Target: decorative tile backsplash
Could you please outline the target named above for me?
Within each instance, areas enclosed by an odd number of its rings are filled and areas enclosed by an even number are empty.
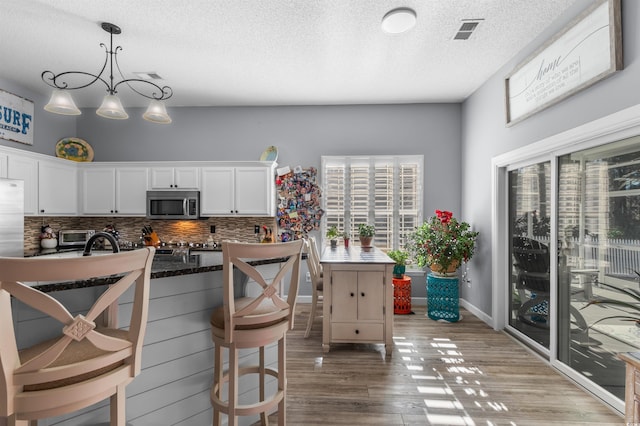
[[[140,242],[141,233],[143,226],[150,225],[163,242],[171,243],[186,242],[206,242],[210,235],[215,242],[229,239],[250,242],[257,241],[263,237],[262,226],[269,227],[276,231],[276,217],[223,217],[205,218],[198,220],[152,220],[140,217],[51,217],[25,217],[24,226],[24,241],[25,251],[35,250],[39,248],[39,236],[42,225],[50,225],[56,232],[62,229],[92,229],[100,232],[108,225],[113,225],[119,233],[120,240],[135,242]],[[254,232],[255,225],[260,226],[261,231],[257,236]],[[211,233],[211,226],[215,226],[215,233]]]

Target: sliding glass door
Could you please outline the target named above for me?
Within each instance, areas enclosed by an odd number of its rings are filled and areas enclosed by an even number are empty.
[[[509,325],[545,349],[549,350],[550,336],[550,300],[551,296],[550,283],[550,257],[549,244],[550,240],[551,188],[551,163],[547,161],[510,171],[508,176],[509,194],[509,251],[511,275],[508,298],[509,302]]]
[[[560,156],[558,160],[558,238],[559,242],[558,287],[558,360],[619,398],[624,399],[625,365],[616,356],[621,352],[640,350],[640,329],[632,319],[640,317],[640,308],[634,295],[639,294],[640,258],[640,137],[625,140]]]
[[[522,341],[548,358],[580,383],[585,383],[605,398],[624,400],[625,386],[625,364],[616,356],[621,352],[640,351],[640,327],[635,320],[640,318],[640,136],[571,152],[550,153],[544,161],[506,168],[508,223],[508,252],[504,253],[509,285],[505,288],[508,307],[507,329]]]

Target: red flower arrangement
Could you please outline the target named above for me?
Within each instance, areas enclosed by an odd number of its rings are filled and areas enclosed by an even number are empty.
[[[476,240],[479,233],[470,230],[470,225],[466,222],[461,222],[454,218],[452,212],[448,211],[436,210],[435,215],[427,220],[408,236],[407,249],[413,258],[420,267],[428,266],[435,271],[454,271],[462,262],[466,262],[473,256]]]

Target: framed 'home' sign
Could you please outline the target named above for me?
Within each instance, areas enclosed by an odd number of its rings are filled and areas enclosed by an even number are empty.
[[[595,4],[518,66],[505,80],[506,98],[506,121],[508,126],[518,122],[572,95],[623,68],[621,29],[621,11],[620,0],[597,0]]]

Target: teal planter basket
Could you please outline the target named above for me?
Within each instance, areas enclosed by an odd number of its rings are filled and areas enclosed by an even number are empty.
[[[395,264],[393,270],[393,278],[402,279],[406,271],[406,266],[404,265]]]
[[[434,320],[442,320],[450,322],[456,322],[460,320],[459,307],[459,289],[457,277],[448,277],[436,276],[431,273],[427,275],[427,311],[428,317]]]

